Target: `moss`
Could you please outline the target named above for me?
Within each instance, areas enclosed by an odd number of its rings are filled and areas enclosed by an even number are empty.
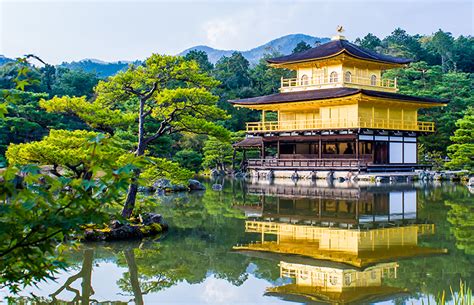
[[[140,230],[144,236],[145,234],[145,236],[154,234],[162,232],[162,227],[160,224],[154,223],[153,224],[146,226],[142,226],[141,225]]]

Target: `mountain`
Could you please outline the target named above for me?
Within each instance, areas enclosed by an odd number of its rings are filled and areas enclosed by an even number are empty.
[[[84,60],[69,62],[64,62],[58,66],[71,69],[82,70],[88,72],[95,72],[100,78],[104,78],[113,75],[122,70],[126,69],[130,63],[138,64],[142,63],[139,61],[131,62],[127,61],[109,62],[105,62],[100,60],[92,59],[84,59]]]
[[[257,64],[264,54],[275,52],[285,55],[290,54],[297,44],[302,41],[307,43],[313,47],[316,42],[324,43],[330,40],[329,38],[323,38],[302,34],[290,34],[273,40],[267,43],[247,51],[238,51],[252,64]],[[210,62],[215,63],[223,56],[229,56],[237,50],[221,50],[212,48],[212,47],[200,45],[185,50],[178,55],[184,55],[193,50],[203,51],[207,53]]]
[[[302,41],[307,42],[310,46],[314,46],[316,42],[324,43],[330,40],[327,38],[323,38],[302,34],[290,34],[273,40],[267,43],[247,51],[238,51],[253,65],[257,63],[265,54],[277,52],[285,55],[290,54],[297,44]],[[104,78],[111,76],[122,70],[126,69],[130,63],[137,64],[141,64],[140,59],[133,62],[128,61],[108,62],[89,58],[78,61],[64,62],[57,66],[77,70],[79,69],[88,72],[95,72],[99,77]],[[185,55],[192,50],[200,50],[207,53],[210,62],[215,63],[223,56],[230,56],[237,50],[219,50],[208,46],[200,45],[185,50],[178,55]],[[14,60],[0,54],[0,65]]]
[[[0,55],[0,66],[9,62],[15,61],[15,59],[8,58],[3,55]]]

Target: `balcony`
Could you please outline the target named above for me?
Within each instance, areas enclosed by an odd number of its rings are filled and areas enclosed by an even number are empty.
[[[341,119],[343,120],[325,120],[321,119],[307,120],[277,121],[261,122],[253,122],[247,123],[246,130],[249,133],[280,132],[305,131],[338,129],[356,129],[363,128],[389,130],[408,131],[431,132],[435,132],[435,126],[434,122],[405,121],[401,120],[386,120],[382,119],[378,120],[360,118],[355,120]]]
[[[392,92],[396,92],[398,91],[396,78],[394,79],[359,77],[354,76],[342,78],[341,75],[335,78],[325,77],[301,78],[281,79],[281,83],[280,92],[287,92],[318,89],[325,89],[341,87],[359,88],[364,89]]]

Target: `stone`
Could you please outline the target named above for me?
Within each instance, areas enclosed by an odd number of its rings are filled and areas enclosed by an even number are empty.
[[[200,181],[193,179],[189,179],[188,183],[188,187],[191,191],[200,190],[206,190],[206,188]]]
[[[112,230],[106,234],[106,236],[105,240],[123,240],[140,238],[144,237],[141,231],[139,226],[135,226],[128,224],[114,230]]]
[[[116,229],[124,225],[118,220],[112,220],[110,224],[110,226],[112,229]]]
[[[234,177],[237,178],[244,178],[246,177],[246,173],[241,171],[237,171],[234,173]]]
[[[220,184],[213,184],[212,187],[213,190],[216,191],[221,191],[223,188],[224,187]]]
[[[161,214],[149,213],[143,213],[139,215],[140,219],[140,222],[144,225],[149,225],[155,223],[161,224],[163,220],[162,216]]]
[[[156,180],[153,184],[153,188],[156,189],[163,189],[171,188],[172,185],[170,180],[168,179],[163,178]]]
[[[467,184],[469,185],[467,186],[474,187],[474,177],[470,177]]]
[[[162,190],[172,192],[188,191],[188,187],[184,185],[180,184],[172,184],[170,180],[165,178],[163,178],[156,180],[153,184],[153,189],[158,190]]]
[[[224,176],[225,174],[226,173],[217,169],[212,169],[210,172],[211,177],[215,177]]]

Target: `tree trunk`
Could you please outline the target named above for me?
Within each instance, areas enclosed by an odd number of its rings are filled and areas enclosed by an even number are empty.
[[[143,294],[141,290],[139,281],[138,276],[138,269],[136,264],[135,257],[133,250],[134,249],[128,249],[124,251],[125,258],[129,269],[130,278],[130,282],[134,296],[134,301],[136,305],[144,305]]]
[[[138,184],[137,182],[140,176],[141,172],[138,168],[134,172],[134,177],[128,189],[126,200],[121,214],[123,218],[130,218],[133,212],[135,206],[136,198],[138,190]],[[146,145],[144,139],[144,110],[145,100],[141,98],[140,103],[139,115],[138,138],[138,142],[137,149],[135,153],[136,156],[141,156],[145,153]]]

